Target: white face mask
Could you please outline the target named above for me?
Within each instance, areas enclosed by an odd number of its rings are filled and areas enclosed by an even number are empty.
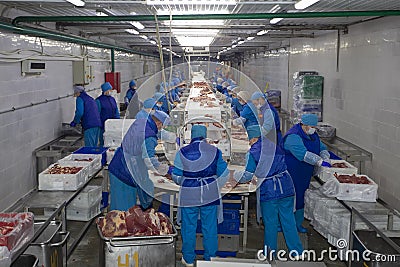
[[[314,128],[310,128],[307,132],[308,135],[311,135],[315,133],[316,129]]]
[[[257,107],[259,109],[263,106],[260,104],[258,104]]]

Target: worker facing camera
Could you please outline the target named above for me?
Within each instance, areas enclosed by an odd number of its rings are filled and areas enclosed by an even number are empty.
[[[282,142],[285,153],[285,159],[289,173],[292,177],[296,192],[296,198],[295,215],[297,228],[299,232],[304,233],[308,231],[302,225],[304,218],[304,195],[310,184],[311,178],[314,172],[314,166],[323,166],[330,167],[330,155],[325,144],[322,143],[318,135],[315,131],[318,121],[318,117],[314,114],[303,114],[301,118],[301,122],[293,126],[286,134],[283,138]]]
[[[221,223],[223,219],[221,198],[219,189],[226,183],[229,175],[227,164],[223,159],[221,150],[216,147],[211,145],[206,142],[207,134],[207,129],[204,125],[194,124],[191,129],[191,143],[177,151],[174,163],[174,167],[172,171],[172,178],[175,183],[180,185],[179,200],[178,223],[181,223],[182,245],[182,263],[186,266],[193,266],[195,260],[196,234],[197,223],[199,216],[201,221],[202,226],[204,253],[204,260],[210,261],[211,257],[215,257],[218,247],[218,242],[217,223]]]

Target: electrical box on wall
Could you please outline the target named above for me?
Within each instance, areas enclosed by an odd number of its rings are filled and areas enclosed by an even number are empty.
[[[29,74],[40,74],[45,71],[46,67],[46,63],[42,61],[32,60],[25,60],[21,62],[21,71],[22,75]]]
[[[117,93],[120,93],[121,89],[121,77],[120,72],[109,72],[105,73],[105,82],[109,82],[112,85],[113,89],[117,91]]]
[[[85,57],[83,60],[79,61],[74,61],[72,62],[73,76],[73,83],[76,85],[88,85],[93,79],[94,78],[91,72],[91,67],[88,61]]]

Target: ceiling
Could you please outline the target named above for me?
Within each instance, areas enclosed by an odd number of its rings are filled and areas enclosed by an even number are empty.
[[[322,0],[303,10],[296,10],[294,5],[297,1],[289,0],[271,0],[267,1],[255,0],[149,0],[85,0],[85,7],[76,7],[65,0],[1,0],[1,4],[7,7],[0,14],[4,16],[18,12],[5,12],[15,8],[25,14],[41,16],[62,16],[69,15],[73,16],[120,15],[152,15],[156,12],[160,15],[170,15],[169,8],[173,9],[171,14],[202,14],[206,13],[229,14],[236,14],[296,12],[357,11],[400,10],[400,0],[379,1],[375,0]],[[310,38],[330,30],[345,30],[346,26],[374,18],[375,17],[342,17],[340,18],[286,18],[275,24],[270,24],[270,19],[248,20],[221,20],[211,21],[207,20],[173,21],[171,44],[172,50],[179,55],[183,54],[183,45],[193,46],[191,45],[201,46],[203,42],[210,43],[210,51],[212,56],[233,45],[235,47],[220,54],[223,55],[236,55],[240,53],[274,49],[288,45],[289,39],[299,37]],[[86,37],[107,37],[114,40],[120,45],[152,53],[157,53],[157,45],[153,40],[157,40],[157,33],[155,21],[139,21],[145,27],[127,22],[57,22],[56,29],[68,33],[80,34]],[[170,32],[169,21],[159,21],[159,29],[161,42],[165,51],[170,43]],[[256,34],[262,30],[270,30],[265,34],[261,36]],[[41,26],[54,27],[50,24],[44,24]],[[189,2],[198,2],[198,4],[186,4]],[[167,4],[180,2],[184,4]],[[130,33],[125,30],[130,29]]]

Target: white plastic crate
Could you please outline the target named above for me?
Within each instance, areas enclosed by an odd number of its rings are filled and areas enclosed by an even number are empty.
[[[98,155],[94,154],[70,154],[57,162],[61,165],[72,166],[83,167],[87,167],[88,169],[88,177],[92,176],[93,175],[98,171],[100,170],[102,166],[101,161],[102,157],[99,153]],[[89,160],[87,159],[92,159],[92,161],[77,161],[80,160]]]
[[[74,191],[82,187],[86,180],[88,176],[88,169],[84,167],[76,174],[48,174],[48,170],[52,167],[58,163],[50,165],[46,170],[39,174],[39,190],[50,191]],[[75,167],[73,166],[68,166],[59,164],[60,166],[67,167]]]
[[[377,197],[378,185],[371,179],[365,175],[355,175],[358,177],[365,176],[371,184],[360,184],[340,183],[334,176],[325,183],[322,188],[324,194],[331,197],[335,197],[340,200],[351,201],[374,202],[376,202]]]
[[[67,215],[67,220],[84,221],[88,221],[90,220],[99,214],[100,214],[101,210],[100,212],[101,199],[99,199],[93,206],[89,207],[78,207],[68,206],[66,210]]]
[[[136,119],[109,119],[105,121],[105,133],[111,134],[115,134],[118,136],[124,136],[132,124],[135,120]]]
[[[348,175],[357,174],[358,172],[358,168],[356,167],[344,160],[331,160],[331,164],[338,163],[344,163],[349,167],[347,168],[336,168],[322,167],[324,166],[318,167],[316,174],[321,180],[325,182],[334,177],[334,173],[343,174],[350,174]]]
[[[86,208],[92,207],[94,205],[102,198],[102,186],[91,186],[89,185],[80,192],[69,205],[69,207]]]

